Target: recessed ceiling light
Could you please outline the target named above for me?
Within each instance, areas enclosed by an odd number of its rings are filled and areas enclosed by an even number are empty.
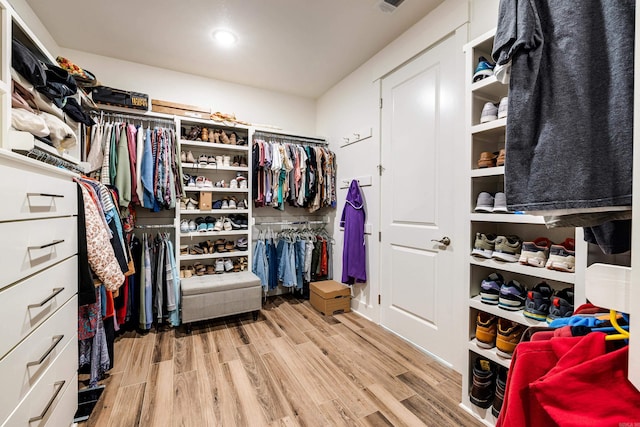
[[[212,35],[215,41],[221,46],[226,47],[230,47],[237,43],[237,37],[231,32],[227,30],[215,30]]]

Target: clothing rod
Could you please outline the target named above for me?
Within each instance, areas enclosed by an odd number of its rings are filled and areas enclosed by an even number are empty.
[[[139,115],[123,113],[106,111],[101,111],[99,115],[102,117],[112,118],[117,119],[122,118],[134,120],[138,120],[148,122],[152,122],[165,123],[175,127],[175,123],[173,120],[165,118],[159,118],[151,116]]]
[[[163,225],[159,224],[158,224],[156,225],[138,225],[134,226],[134,228],[139,229],[161,229],[174,228],[176,227],[172,224]]]
[[[328,221],[320,220],[322,221],[316,220],[312,220],[314,221],[285,221],[263,222],[257,222],[253,225],[259,226],[264,225],[305,225],[310,224],[308,225],[315,224],[328,224]]]
[[[256,131],[254,134],[254,138],[259,137],[270,137],[276,139],[280,139],[288,141],[296,141],[303,142],[309,144],[323,145],[324,146],[328,145],[328,142],[321,138],[317,138],[305,137],[293,135],[276,133],[261,131]]]

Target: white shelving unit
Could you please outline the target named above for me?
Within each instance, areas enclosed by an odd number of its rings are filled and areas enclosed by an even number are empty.
[[[187,140],[183,134],[180,140],[180,150],[186,152],[191,151],[195,159],[204,154],[208,157],[229,156],[232,164],[234,157],[242,157],[244,166],[225,166],[217,164],[182,163],[183,173],[196,177],[201,176],[208,178],[214,187],[185,186],[184,189],[187,197],[198,199],[201,194],[211,193],[212,204],[217,200],[234,197],[239,201],[246,200],[248,207],[241,209],[202,209],[199,205],[197,209],[177,209],[178,225],[183,220],[189,221],[209,217],[216,219],[236,215],[247,220],[247,228],[231,230],[181,233],[178,228],[176,235],[179,241],[177,258],[181,267],[192,266],[197,262],[207,266],[214,264],[216,260],[228,258],[234,261],[243,256],[247,258],[247,270],[251,265],[251,250],[236,250],[206,254],[196,254],[180,255],[179,245],[193,246],[208,240],[214,242],[218,239],[235,242],[241,238],[246,238],[249,245],[251,241],[252,204],[250,192],[251,172],[249,166],[251,162],[250,143],[253,131],[250,127],[224,125],[214,121],[180,117],[176,119],[176,128],[188,135],[192,127],[205,127],[210,132],[221,130],[229,134],[234,131],[240,139],[244,139],[244,145],[238,145],[201,141]],[[246,178],[247,188],[215,187],[215,182],[223,181],[228,185],[239,173]],[[206,281],[208,274],[183,279],[185,281]],[[233,274],[231,271],[222,274]]]
[[[504,191],[504,167],[478,168],[477,162],[482,152],[496,152],[505,147],[506,117],[480,124],[481,111],[486,102],[498,103],[502,97],[508,96],[508,87],[498,82],[493,76],[474,83],[470,81],[480,56],[491,58],[495,29],[469,42],[465,47],[468,82],[466,87],[467,137],[467,154],[470,167],[468,186],[469,202],[468,231],[470,252],[477,232],[501,235],[517,235],[524,241],[530,241],[543,236],[558,244],[568,237],[574,237],[576,244],[576,269],[574,273],[563,272],[495,260],[468,256],[469,316],[468,320],[469,328],[467,337],[468,368],[463,373],[462,406],[487,425],[494,425],[496,420],[489,409],[478,408],[470,402],[469,397],[474,363],[477,358],[485,358],[508,369],[512,360],[499,356],[494,349],[485,349],[478,346],[475,339],[476,314],[481,311],[526,326],[546,326],[546,322],[541,322],[525,317],[521,311],[511,312],[492,305],[482,303],[479,296],[480,282],[494,271],[503,275],[505,282],[515,279],[530,289],[543,280],[556,290],[570,287],[574,290],[576,306],[584,302],[584,277],[587,260],[587,246],[583,241],[581,229],[547,229],[542,217],[523,214],[483,213],[474,212],[478,194],[483,191],[494,193]]]

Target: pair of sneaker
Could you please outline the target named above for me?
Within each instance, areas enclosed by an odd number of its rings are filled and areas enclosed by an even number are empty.
[[[476,206],[474,210],[477,212],[496,213],[508,213],[505,193],[501,192],[497,192],[494,196],[487,192],[481,192],[478,196]]]
[[[545,267],[548,269],[569,272],[575,272],[575,239],[569,237],[559,244],[555,244],[545,237],[539,237],[533,241],[527,242],[523,242],[521,254],[519,260],[520,264],[529,265],[540,268]]]
[[[517,311],[525,307],[525,301],[527,297],[527,291],[526,287],[516,280],[511,280],[505,283],[503,276],[497,272],[493,272],[480,283],[480,292],[481,302],[490,305],[497,305],[501,308],[510,311]]]
[[[223,273],[232,271],[234,267],[233,262],[228,258],[224,259],[217,259],[214,264],[214,270],[215,274],[221,274]]]
[[[523,314],[526,317],[540,321],[547,321],[549,323],[558,318],[570,317],[573,313],[574,307],[574,292],[572,288],[564,288],[556,293],[545,281],[539,283],[531,290],[527,292]]]
[[[476,321],[476,343],[478,347],[488,349],[496,347],[496,353],[505,358],[511,358],[516,346],[519,342],[525,329],[524,327],[516,322],[506,319],[479,310]]]
[[[213,184],[211,180],[208,178],[204,176],[198,176],[195,181],[195,184],[196,188],[213,188]]]
[[[195,158],[192,152],[190,151],[184,152],[186,151],[181,151],[181,162],[184,163],[191,163],[195,164],[196,162]]]
[[[474,363],[472,371],[472,386],[470,392],[470,400],[472,404],[484,409],[492,408],[492,414],[498,418],[503,403],[508,375],[507,368],[497,365],[485,358],[478,357]]]
[[[473,249],[471,255],[476,257],[487,258],[492,258],[507,262],[518,262],[520,255],[522,243],[521,239],[517,236],[513,235],[505,236],[497,236],[491,233],[487,234],[478,232],[475,239]]]
[[[508,113],[508,97],[502,97],[498,105],[491,102],[486,102],[483,107],[480,119],[480,123],[484,123],[506,117]]]
[[[197,230],[197,225],[195,221],[193,220],[182,219],[180,225],[180,229],[181,233],[185,233],[194,232]]]

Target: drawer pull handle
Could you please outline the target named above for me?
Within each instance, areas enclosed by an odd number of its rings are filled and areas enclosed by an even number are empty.
[[[44,245],[38,246],[29,246],[27,249],[29,250],[42,249],[56,245],[64,242],[66,240],[62,239],[58,239],[60,240],[55,240],[52,242]]]
[[[47,413],[60,392],[63,388],[66,381],[62,380],[54,383],[54,386],[57,388],[54,394],[49,401],[44,409],[39,416],[33,417],[28,420],[29,424],[30,423],[44,419]]]
[[[55,288],[53,289],[53,293],[39,303],[31,304],[26,307],[28,308],[34,308],[41,307],[51,300],[59,294],[66,288],[62,287],[60,288]]]
[[[45,193],[27,193],[28,198],[29,197],[34,196],[44,197],[59,198],[63,198],[65,197],[64,195]]]
[[[54,341],[52,344],[45,352],[37,361],[32,361],[27,363],[27,367],[33,366],[40,365],[62,340],[64,337],[64,335],[58,335],[53,337]]]

